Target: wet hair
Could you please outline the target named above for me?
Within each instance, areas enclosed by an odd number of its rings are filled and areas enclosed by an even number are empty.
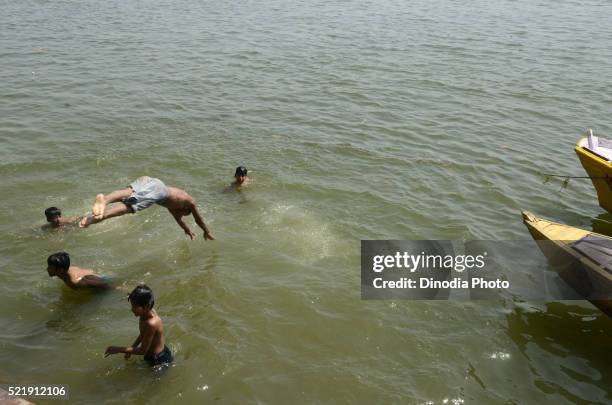
[[[52,217],[59,216],[61,216],[61,211],[59,208],[55,207],[50,207],[45,210],[45,215],[48,219]]]
[[[148,307],[153,308],[154,304],[154,296],[151,288],[144,284],[140,284],[128,295],[128,301],[137,306],[142,307]]]
[[[243,166],[239,166],[238,168],[237,166],[234,177],[243,176],[247,176],[247,172],[248,172],[247,168]]]
[[[68,270],[70,266],[70,257],[68,253],[64,252],[59,252],[53,254],[48,257],[47,262],[48,266],[59,268],[66,270]]]

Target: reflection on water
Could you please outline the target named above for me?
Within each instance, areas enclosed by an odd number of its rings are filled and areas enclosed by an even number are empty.
[[[59,298],[48,306],[51,317],[46,323],[47,327],[63,334],[78,333],[86,333],[90,332],[94,329],[91,323],[96,321],[105,302],[114,299],[120,299],[124,297],[119,291],[111,290],[82,289],[78,290],[73,290],[66,288],[62,284]]]
[[[601,234],[612,237],[612,214],[607,212],[603,212],[596,216],[591,219],[592,230],[593,232]]]
[[[609,402],[612,398],[609,391],[612,384],[611,366],[612,362],[612,337],[609,332],[612,328],[612,320],[594,308],[574,305],[567,302],[552,302],[546,304],[544,310],[523,308],[518,307],[511,313],[507,315],[507,333],[530,365],[529,369],[531,373],[534,386],[545,393],[557,392],[571,402],[584,403],[587,398],[596,398],[597,402]]]

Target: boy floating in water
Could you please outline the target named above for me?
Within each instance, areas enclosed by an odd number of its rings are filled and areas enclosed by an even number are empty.
[[[193,241],[195,235],[183,221],[182,217],[192,214],[196,223],[204,232],[204,240],[215,240],[198,212],[194,198],[181,189],[167,186],[159,179],[143,176],[131,183],[127,188],[115,191],[107,195],[97,194],[91,215],[84,218],[80,223],[80,227],[86,227],[93,223],[97,223],[110,218],[119,216],[129,213],[135,213],[145,209],[155,203],[167,208],[178,224]],[[107,211],[107,204],[115,202],[122,202]]]
[[[244,186],[250,184],[251,179],[247,175],[248,171],[246,167],[242,166],[237,167],[234,175],[235,181],[228,186],[225,191],[240,190]]]
[[[105,357],[114,354],[121,353],[125,353],[125,358],[129,358],[132,354],[139,355],[144,355],[144,360],[153,366],[171,363],[173,360],[172,355],[168,347],[164,345],[163,334],[163,327],[162,320],[153,308],[154,304],[154,298],[152,290],[147,285],[139,285],[129,294],[128,299],[132,307],[131,309],[134,315],[139,317],[139,335],[131,346],[127,347],[115,346],[109,346],[105,352]]]
[[[44,227],[58,228],[62,226],[71,224],[75,224],[83,217],[66,217],[68,218],[63,217],[60,209],[56,207],[50,207],[45,210],[46,219],[48,223],[43,226]]]
[[[57,276],[69,287],[73,289],[84,288],[98,288],[105,289],[110,288],[108,281],[101,277],[91,270],[87,269],[83,269],[75,266],[70,266],[70,257],[68,253],[64,252],[59,252],[49,256],[47,260],[48,265],[47,270],[49,277]]]

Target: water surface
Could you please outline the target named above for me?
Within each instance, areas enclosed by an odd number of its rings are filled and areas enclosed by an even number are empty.
[[[544,184],[539,172],[583,175],[572,147],[587,127],[611,138],[612,6],[606,1],[391,1],[163,1],[0,1],[0,195],[0,382],[69,384],[74,403],[258,402],[389,403],[611,403],[610,321],[586,302],[361,302],[359,284],[359,240],[364,239],[529,239],[519,217],[522,209],[583,228],[612,231],[612,218],[598,207],[591,184],[576,179],[564,190],[558,182]],[[96,193],[113,191],[142,175],[154,176],[192,193],[217,240],[190,242],[160,206],[82,230],[40,232],[44,208],[57,204],[67,215],[87,212]],[[142,280],[154,288],[167,342],[175,354],[175,366],[162,375],[153,375],[140,361],[101,357],[106,346],[132,343],[138,326],[124,298],[127,290]],[[103,295],[70,291],[45,275],[45,257],[58,250],[70,251],[74,264],[111,276],[123,289]],[[237,165],[249,167],[255,184],[243,193],[221,193]]]

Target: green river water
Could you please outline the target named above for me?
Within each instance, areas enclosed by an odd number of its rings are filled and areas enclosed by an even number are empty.
[[[473,0],[345,0],[176,0],[94,1],[0,0],[0,375],[0,384],[68,384],[71,403],[352,403],[375,404],[612,403],[611,321],[587,302],[441,301],[364,301],[360,295],[360,239],[530,240],[519,214],[524,209],[567,224],[612,234],[612,216],[599,208],[590,182],[575,179],[564,190],[559,182],[544,183],[540,172],[584,175],[572,148],[588,126],[612,138],[612,3],[599,0]],[[156,177],[193,195],[217,241],[189,240],[161,206],[82,229],[42,232],[43,209],[56,204],[69,216],[88,212],[96,193],[116,190],[142,174]],[[124,295],[140,281],[152,286],[176,364],[162,374],[152,373],[138,358],[102,357],[107,345],[129,345],[137,335],[137,322]],[[74,264],[110,276],[121,288],[103,295],[70,290],[46,274],[46,256],[62,249],[70,253]],[[221,193],[238,165],[247,166],[255,183],[240,193]]]

